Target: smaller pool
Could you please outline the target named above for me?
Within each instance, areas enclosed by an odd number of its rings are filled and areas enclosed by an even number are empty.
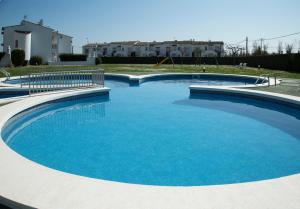
[[[210,85],[231,86],[238,86],[253,85],[257,81],[258,77],[247,76],[216,74],[169,74],[149,75],[145,75],[138,78],[132,79],[132,77],[125,75],[121,75],[107,74],[105,76],[105,80],[118,80],[127,82],[131,85],[139,85],[146,82],[153,81],[160,81],[160,80],[164,81],[177,82],[183,83],[183,82],[196,85]],[[28,80],[25,78],[14,78],[16,79],[11,79],[4,82],[5,83],[15,85],[21,85],[19,84],[27,85]],[[48,83],[48,78],[44,76],[44,84],[47,85]],[[74,82],[78,83],[78,80],[75,79]],[[260,83],[264,81],[261,80]],[[61,80],[56,81],[60,82]],[[72,79],[70,82],[72,83]],[[53,82],[53,80],[50,81]]]

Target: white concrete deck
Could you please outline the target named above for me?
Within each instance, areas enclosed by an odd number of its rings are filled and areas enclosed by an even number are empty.
[[[7,203],[16,208],[26,208],[25,205],[35,208],[52,209],[97,209],[101,208],[106,209],[196,209],[300,209],[300,174],[274,179],[247,183],[212,186],[176,187],[152,186],[138,185],[114,182],[94,179],[74,175],[58,171],[38,164],[23,157],[9,148],[0,137],[0,201]],[[2,129],[6,121],[21,111],[33,106],[49,101],[69,96],[83,94],[93,92],[92,88],[78,91],[69,91],[61,93],[32,97],[4,106],[0,108],[0,128]],[[281,97],[285,100],[300,102],[300,98],[276,94],[275,97]],[[235,89],[225,88],[231,91],[235,91]],[[241,90],[245,93],[250,90]],[[264,95],[264,93],[258,92],[257,94]]]

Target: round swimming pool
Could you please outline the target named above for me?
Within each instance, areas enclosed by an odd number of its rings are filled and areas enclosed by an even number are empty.
[[[300,173],[300,109],[272,102],[242,97],[217,94],[201,94],[197,96],[189,96],[188,87],[194,82],[184,79],[147,81],[138,87],[130,87],[129,83],[118,81],[107,81],[105,85],[111,88],[110,97],[98,96],[61,101],[45,104],[22,113],[9,122],[2,132],[2,137],[8,146],[28,159],[51,168],[78,175],[107,180],[138,184],[174,186],[192,186],[226,184],[255,181],[285,176]]]

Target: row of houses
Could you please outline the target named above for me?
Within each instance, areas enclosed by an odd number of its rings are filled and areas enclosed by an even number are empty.
[[[8,49],[12,50],[15,49],[23,49],[25,52],[25,60],[29,60],[33,56],[39,56],[43,58],[44,62],[57,62],[59,54],[66,53],[72,53],[72,37],[61,33],[54,29],[43,25],[43,20],[41,20],[37,23],[32,22],[25,19],[23,19],[20,24],[16,25],[8,26],[2,28],[1,34],[3,35],[3,41],[2,45],[5,52],[8,52]]]
[[[83,53],[89,57],[96,57],[100,56],[113,57],[152,57],[156,56],[161,57],[195,57],[199,56],[206,57],[218,57],[224,55],[224,43],[221,41],[198,41],[192,40],[184,41],[180,41],[174,40],[176,41],[151,42],[129,41],[122,42],[100,43],[93,43],[87,44],[83,46]]]
[[[221,41],[197,41],[193,40],[183,41],[176,41],[151,42],[131,41],[104,43],[93,43],[87,44],[82,47],[82,53],[90,57],[153,57],[200,57],[215,57],[224,55],[224,43]],[[38,56],[42,57],[45,63],[55,63],[59,61],[59,55],[65,53],[73,53],[72,41],[72,37],[61,33],[54,29],[43,25],[43,19],[36,23],[29,21],[25,18],[17,25],[2,27],[3,42],[2,44],[4,52],[8,52],[15,49],[23,49],[25,52],[25,60],[29,60],[33,56]]]

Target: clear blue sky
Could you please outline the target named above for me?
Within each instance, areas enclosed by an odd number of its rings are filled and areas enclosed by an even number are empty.
[[[26,13],[28,20],[37,22],[40,18],[44,18],[44,24],[74,37],[74,46],[76,52],[80,52],[82,45],[86,43],[88,38],[89,42],[105,42],[126,40],[157,41],[178,39],[177,40],[188,39],[222,41],[226,43],[236,43],[248,36],[250,40],[261,38],[267,38],[296,32],[300,31],[300,0],[208,0],[115,0],[68,0],[0,0],[0,26],[17,25]],[[299,47],[300,35],[282,39],[283,42],[294,43],[295,47]],[[271,49],[277,46],[278,40],[267,43]],[[2,36],[0,40],[2,43]]]

